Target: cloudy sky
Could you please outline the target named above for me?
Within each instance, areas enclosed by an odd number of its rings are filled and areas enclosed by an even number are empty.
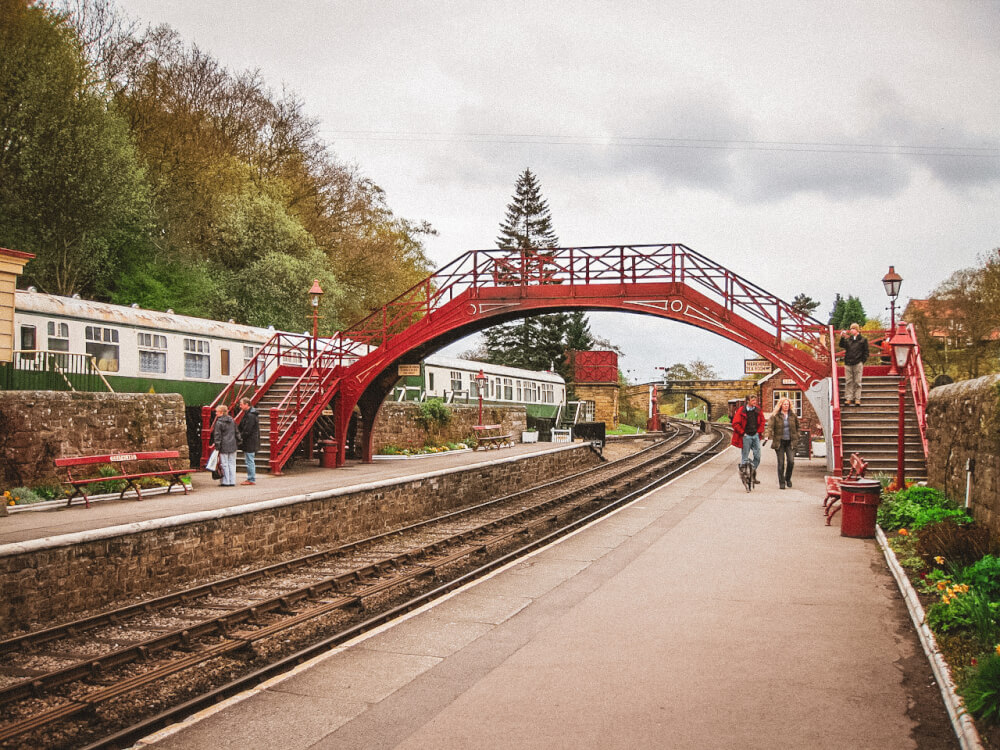
[[[681,242],[789,301],[800,292],[822,302],[816,315],[825,321],[836,293],[859,296],[869,315],[889,315],[881,280],[891,263],[904,278],[901,300],[925,296],[951,273],[1000,245],[1000,0],[773,1],[465,2],[338,2],[323,0],[118,0],[119,8],[144,23],[167,23],[232,69],[258,68],[276,91],[285,85],[301,98],[339,158],[356,164],[387,192],[390,207],[402,217],[429,221],[440,233],[426,243],[432,261],[440,266],[467,250],[492,246],[518,174],[527,166],[538,176],[562,245]],[[702,357],[726,377],[741,377],[746,350],[687,326],[651,318],[604,313],[592,315],[592,328],[625,351],[622,367],[635,380],[650,380],[657,367]]]

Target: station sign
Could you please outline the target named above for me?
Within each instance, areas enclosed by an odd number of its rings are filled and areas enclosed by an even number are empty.
[[[782,378],[781,384],[785,386],[793,386],[797,385],[796,381],[793,379],[788,378],[784,378],[783,380]]]
[[[760,358],[762,359],[752,359],[744,360],[745,370],[745,374],[769,374],[772,372],[773,366],[769,360]]]
[[[421,374],[420,364],[400,364],[398,367],[398,377],[420,376]]]

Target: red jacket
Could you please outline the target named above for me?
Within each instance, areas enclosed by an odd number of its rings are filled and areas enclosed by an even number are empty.
[[[742,406],[737,411],[734,416],[732,423],[733,429],[733,436],[731,440],[731,445],[742,449],[747,420],[746,406]],[[763,440],[766,427],[766,421],[765,416],[759,407],[757,407],[758,417],[758,432]]]

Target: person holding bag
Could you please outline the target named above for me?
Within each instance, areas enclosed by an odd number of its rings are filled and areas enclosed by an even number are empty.
[[[773,447],[777,454],[777,465],[779,489],[792,488],[791,480],[794,462],[796,439],[799,433],[799,425],[797,416],[791,406],[790,398],[782,398],[767,423],[766,436],[771,439]]]
[[[228,413],[228,408],[221,404],[216,407],[217,417],[212,427],[210,448],[216,448],[219,452],[219,467],[222,473],[220,486],[235,486],[237,441],[237,425],[233,419]]]

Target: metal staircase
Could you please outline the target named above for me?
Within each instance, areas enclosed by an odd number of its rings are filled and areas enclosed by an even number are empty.
[[[839,379],[841,411],[841,432],[843,451],[843,470],[845,475],[850,472],[849,461],[852,453],[859,453],[868,463],[868,473],[873,476],[877,474],[895,475],[898,467],[899,376],[866,375],[863,380],[861,406],[843,406],[844,378]],[[904,387],[904,447],[906,480],[926,480],[926,463],[918,418],[910,388]]]

